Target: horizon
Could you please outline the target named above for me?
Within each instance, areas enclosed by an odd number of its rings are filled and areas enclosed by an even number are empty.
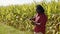
[[[35,1],[31,0],[0,0],[0,6],[4,6],[15,5],[27,4],[33,3],[34,1],[38,2],[42,2],[44,0],[33,0]],[[47,2],[51,2],[51,0],[46,0]]]

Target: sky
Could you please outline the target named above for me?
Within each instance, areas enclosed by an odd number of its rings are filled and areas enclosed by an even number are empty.
[[[0,6],[6,6],[14,4],[12,5],[20,4],[18,5],[22,4],[26,4],[27,3],[28,4],[33,2],[33,0],[0,0]],[[41,2],[43,0],[34,0],[37,2]],[[46,0],[49,2],[50,2],[50,0]]]

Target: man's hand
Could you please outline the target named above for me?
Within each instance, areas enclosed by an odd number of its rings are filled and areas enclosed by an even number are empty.
[[[34,20],[34,18],[30,18],[30,20]]]
[[[40,23],[35,23],[38,25],[40,25]]]
[[[32,21],[34,22],[34,24],[39,25],[41,24],[36,22],[36,21]]]

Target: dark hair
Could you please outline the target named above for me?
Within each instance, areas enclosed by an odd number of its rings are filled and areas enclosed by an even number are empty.
[[[39,13],[44,13],[44,9],[41,5],[37,5],[36,7],[36,11],[39,11]]]

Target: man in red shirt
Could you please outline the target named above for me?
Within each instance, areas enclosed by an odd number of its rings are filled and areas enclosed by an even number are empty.
[[[48,18],[47,17],[44,12],[44,10],[42,6],[41,5],[37,5],[36,9],[37,13],[35,17],[30,20],[34,20],[33,21],[35,25],[34,32],[34,34],[45,34],[45,30],[46,26],[45,26]]]

